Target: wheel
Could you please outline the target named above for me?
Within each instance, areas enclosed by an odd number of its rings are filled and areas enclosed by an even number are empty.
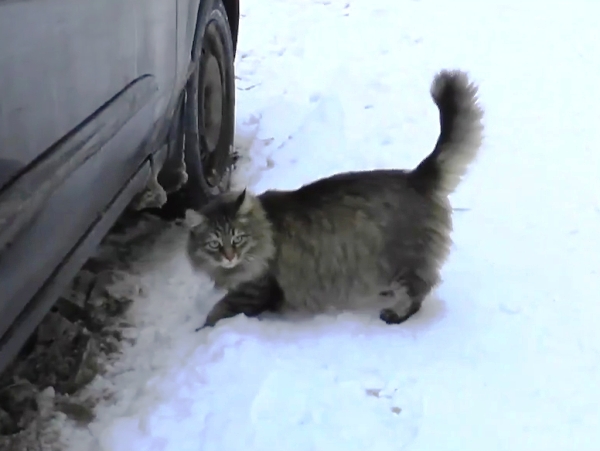
[[[199,208],[210,198],[230,188],[230,167],[232,158],[235,120],[235,98],[234,47],[226,11],[221,0],[213,0],[207,12],[198,25],[192,59],[196,68],[189,81],[186,93],[184,120],[185,135],[184,152],[188,176],[186,189],[189,193],[187,199],[188,207]]]
[[[186,208],[200,208],[212,197],[229,189],[230,184],[235,122],[235,94],[234,49],[230,26],[222,0],[210,0],[201,3],[202,10],[199,14],[195,38],[192,49],[192,72],[185,88],[180,130],[187,176],[187,181],[180,190],[170,195],[159,216],[165,217],[182,217]]]

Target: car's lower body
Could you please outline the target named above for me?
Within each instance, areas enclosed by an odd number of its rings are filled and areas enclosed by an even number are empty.
[[[5,201],[0,219],[0,364],[0,372],[19,351],[66,286],[132,200],[139,207],[158,207],[165,217],[179,216],[187,208],[199,206],[212,196],[228,188],[228,175],[232,160],[235,96],[233,63],[237,24],[232,28],[227,14],[238,9],[223,4],[222,0],[200,1],[188,71],[177,82],[160,117],[156,118],[156,111],[165,99],[157,96],[153,76],[140,77],[45,153],[29,172],[12,184],[20,189],[4,190],[0,195]]]

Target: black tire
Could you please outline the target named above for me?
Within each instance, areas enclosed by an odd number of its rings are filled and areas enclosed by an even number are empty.
[[[209,0],[201,2],[191,56],[193,71],[186,85],[179,135],[183,144],[184,157],[188,178],[186,184],[178,191],[169,195],[168,202],[158,214],[166,218],[183,217],[186,208],[199,208],[216,195],[229,189],[235,124],[235,96],[234,47],[226,11],[221,0]]]

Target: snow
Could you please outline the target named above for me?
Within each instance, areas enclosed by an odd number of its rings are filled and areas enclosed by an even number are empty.
[[[434,74],[441,68],[466,69],[479,85],[487,136],[480,156],[451,200],[456,208],[453,252],[443,271],[444,283],[425,303],[421,312],[400,326],[387,326],[372,313],[348,313],[299,319],[234,317],[212,329],[194,332],[219,296],[207,279],[193,273],[183,253],[181,233],[174,227],[165,229],[133,262],[135,273],[125,282],[142,288],[130,314],[132,343],[105,376],[96,378],[89,391],[113,394],[97,405],[97,419],[87,428],[64,421],[62,434],[68,451],[354,451],[501,451],[592,451],[600,444],[600,329],[597,325],[600,300],[600,128],[598,124],[600,61],[596,47],[600,39],[597,4],[583,0],[542,4],[534,1],[350,0],[243,1],[237,61],[237,140],[249,153],[236,174],[235,184],[260,192],[268,188],[292,188],[334,172],[375,168],[414,167],[432,148],[438,133],[437,111],[427,92]]]

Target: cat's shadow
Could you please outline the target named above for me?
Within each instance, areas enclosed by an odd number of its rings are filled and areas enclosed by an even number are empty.
[[[319,328],[328,323],[334,323],[343,317],[353,322],[357,322],[362,323],[366,326],[378,328],[401,328],[408,332],[415,333],[425,331],[442,321],[446,317],[447,309],[446,304],[438,295],[433,295],[426,299],[419,311],[407,320],[400,324],[388,325],[379,318],[379,310],[375,309],[367,310],[356,312],[330,313],[315,315],[300,313],[289,313],[285,314],[267,313],[263,313],[258,317],[259,321],[287,323],[300,326],[313,324],[318,325]]]

